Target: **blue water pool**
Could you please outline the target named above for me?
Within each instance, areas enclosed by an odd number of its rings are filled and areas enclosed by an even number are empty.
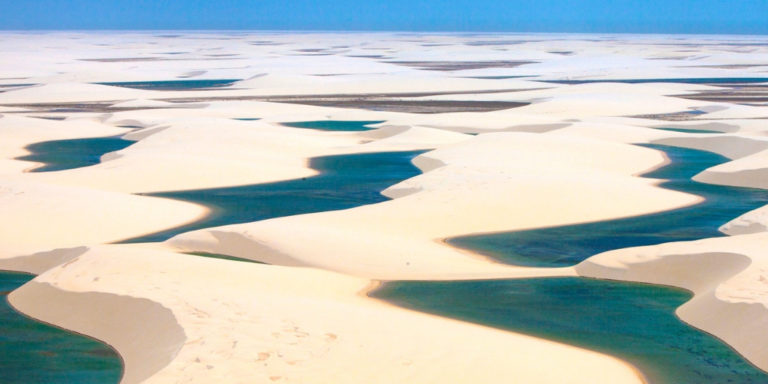
[[[102,155],[123,149],[135,143],[134,141],[125,140],[118,137],[101,137],[97,138],[88,138],[61,140],[42,142],[29,145],[25,148],[31,153],[16,159],[43,163],[43,166],[35,168],[30,172],[45,172],[58,171],[83,167],[98,164]]]
[[[330,131],[366,131],[376,129],[368,126],[370,125],[382,123],[384,121],[353,121],[331,120],[322,120],[318,121],[294,122],[282,124],[286,126],[296,128],[303,128]]]
[[[226,87],[232,85],[240,79],[197,79],[195,80],[176,80],[154,81],[126,82],[104,82],[96,84],[146,90],[173,91],[196,90]]]

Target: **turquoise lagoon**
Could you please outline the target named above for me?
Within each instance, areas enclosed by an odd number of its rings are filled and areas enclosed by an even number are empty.
[[[370,125],[382,123],[384,121],[354,121],[332,120],[321,120],[317,121],[295,122],[285,123],[282,124],[286,126],[296,128],[303,128],[328,131],[366,131],[376,129],[368,126]]]
[[[83,167],[98,164],[102,155],[123,149],[135,143],[134,141],[125,140],[118,137],[101,137],[92,138],[61,140],[42,142],[29,145],[25,148],[31,153],[16,159],[43,163],[43,166],[33,169],[32,172],[45,172],[58,171]]]
[[[196,79],[194,80],[176,80],[154,81],[124,82],[104,82],[96,84],[120,87],[147,90],[170,91],[201,90],[212,89],[231,86],[240,79]]]

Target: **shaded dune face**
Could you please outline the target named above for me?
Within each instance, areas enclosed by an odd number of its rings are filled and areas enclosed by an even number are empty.
[[[170,363],[186,341],[186,336],[170,310],[150,300],[97,292],[71,292],[59,289],[49,284],[32,281],[15,291],[9,297],[11,304],[17,309],[43,321],[55,322],[57,326],[104,341],[118,350],[125,366],[123,377],[120,382],[124,384],[139,383],[154,375]],[[87,317],[78,314],[91,312],[93,308],[99,308],[98,320]]]
[[[18,273],[0,273],[0,319],[0,373],[0,382],[10,384],[77,383],[117,383],[122,372],[122,364],[115,350],[100,342],[38,321],[16,312],[7,301],[7,294],[25,284],[35,284],[30,281],[34,276]]]

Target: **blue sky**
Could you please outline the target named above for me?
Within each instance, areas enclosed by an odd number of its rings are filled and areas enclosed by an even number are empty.
[[[0,29],[12,30],[47,29],[257,29],[280,30],[383,30],[438,31],[585,32],[652,33],[719,33],[768,34],[768,0],[441,0],[158,0],[0,0]]]

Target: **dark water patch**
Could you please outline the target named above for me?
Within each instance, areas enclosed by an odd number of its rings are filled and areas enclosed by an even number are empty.
[[[84,61],[105,63],[142,62],[148,62],[165,61],[170,60],[162,57],[161,57],[121,57],[117,58],[93,58],[79,59],[80,61]]]
[[[482,40],[478,41],[474,41],[466,42],[465,45],[470,46],[498,46],[515,45],[527,43],[535,41],[527,40]]]
[[[479,79],[484,79],[497,80],[510,79],[523,78],[536,77],[538,76],[530,75],[520,75],[516,76],[470,76],[466,78]]]
[[[388,187],[408,178],[418,175],[420,171],[411,163],[411,159],[424,151],[410,151],[328,156],[315,158],[310,161],[310,166],[321,173],[317,176],[278,182],[234,187],[155,193],[145,195],[180,200],[205,205],[213,210],[211,215],[195,223],[125,241],[124,243],[163,241],[181,233],[202,228],[255,221],[300,214],[346,209],[389,200],[379,192]]]
[[[288,99],[284,101],[276,100],[268,100],[268,101],[292,103],[317,106],[362,109],[376,111],[385,111],[407,113],[434,114],[439,113],[466,112],[485,112],[522,107],[531,104],[527,102],[467,100],[436,100],[402,99],[369,98],[356,96],[354,97],[332,97],[302,98]],[[488,93],[486,92],[472,92],[476,93]]]
[[[718,134],[722,133],[722,132],[710,130],[696,129],[686,128],[676,128],[662,127],[655,128],[655,129],[667,131],[686,133],[699,134]]]
[[[234,118],[234,120],[243,121],[257,121],[262,119],[260,118]]]
[[[17,83],[15,84],[0,84],[0,88],[9,88],[26,87],[36,85],[36,83]]]
[[[633,118],[642,119],[656,120],[671,121],[686,121],[695,120],[699,116],[706,114],[706,112],[698,110],[690,110],[686,111],[668,113],[654,114],[634,115],[629,117]]]
[[[30,116],[30,117],[47,120],[60,121],[66,120],[67,117],[65,116]]]
[[[729,78],[668,78],[646,79],[601,79],[579,80],[542,80],[542,82],[573,85],[578,84],[603,83],[617,83],[634,84],[657,83],[672,83],[695,84],[714,84],[718,85],[729,84],[739,84],[762,83],[768,82],[768,77],[733,77]]]
[[[260,46],[271,46],[284,45],[284,43],[275,42],[271,41],[251,41],[247,43],[251,44],[249,45]]]
[[[33,278],[31,275],[0,272],[0,289],[2,297],[0,301],[0,382],[6,384],[68,384],[72,383],[93,384],[118,383],[122,374],[122,361],[115,351],[107,345],[87,337],[69,332],[34,320],[15,311],[7,302],[7,294]]]
[[[649,215],[591,223],[521,231],[457,237],[447,240],[451,245],[475,251],[505,263],[517,265],[541,267],[558,267],[574,265],[593,255],[610,250],[636,246],[651,245],[674,241],[684,241],[723,236],[718,230],[720,226],[747,212],[768,204],[768,191],[758,189],[705,184],[690,180],[693,176],[710,167],[729,161],[727,158],[711,152],[659,145],[645,145],[648,147],[664,151],[670,159],[670,164],[643,176],[648,178],[667,179],[660,186],[669,189],[694,194],[705,198],[704,202],[688,207]]]
[[[307,48],[303,49],[299,49],[293,50],[297,52],[308,53],[317,53],[327,51],[327,49],[323,48]]]
[[[399,65],[421,70],[438,71],[454,71],[478,69],[499,68],[513,68],[528,64],[532,64],[536,63],[535,61],[521,60],[497,60],[495,61],[383,61],[387,63]]]
[[[147,90],[175,91],[192,90],[201,90],[226,87],[231,85],[240,80],[238,79],[198,79],[194,80],[177,80],[155,81],[129,82],[109,82],[95,83],[97,84],[120,87]]]
[[[381,55],[347,55],[347,57],[360,58],[378,59],[385,58],[385,56]]]
[[[692,297],[689,293],[679,289],[650,285],[570,277],[558,278],[449,282],[390,282],[373,292],[372,296],[403,307],[567,343],[619,357],[638,367],[652,384],[755,384],[768,382],[768,375],[753,366],[723,342],[680,321],[674,314],[674,310]]]
[[[118,137],[102,137],[100,138],[85,138],[49,141],[32,144],[24,148],[32,153],[16,159],[43,163],[43,166],[31,170],[31,172],[48,172],[79,168],[99,164],[102,155],[123,149],[135,143],[134,141],[125,140]]]
[[[282,125],[295,128],[303,128],[327,131],[367,131],[377,129],[368,126],[385,122],[383,121],[352,121],[330,120],[321,120],[319,121],[312,121],[298,122],[282,123]]]

